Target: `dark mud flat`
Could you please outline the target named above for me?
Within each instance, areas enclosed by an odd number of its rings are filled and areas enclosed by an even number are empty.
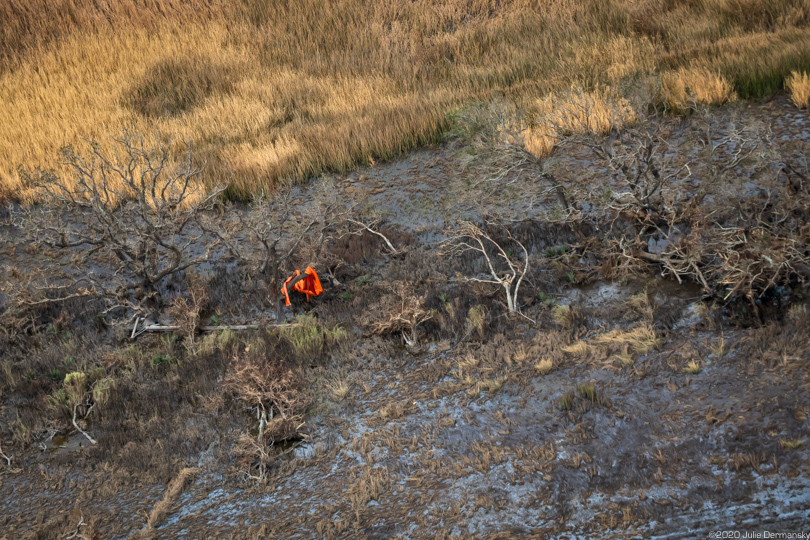
[[[168,368],[154,363],[141,382],[154,406],[139,406],[135,394],[115,394],[133,400],[121,426],[111,425],[108,415],[87,427],[100,442],[92,449],[75,430],[54,424],[40,424],[26,447],[15,443],[13,467],[0,470],[0,538],[69,537],[75,530],[98,538],[705,538],[711,531],[810,532],[810,314],[800,287],[758,298],[756,318],[746,302],[724,303],[687,278],[680,282],[657,266],[618,271],[576,249],[601,232],[559,218],[559,199],[544,179],[527,169],[494,180],[485,164],[487,148],[475,140],[412,152],[408,157],[332,180],[338,198],[354,203],[385,225],[401,253],[388,255],[379,242],[359,249],[335,273],[342,286],[326,283],[326,294],[307,308],[326,326],[339,324],[349,336],[303,366],[312,398],[301,440],[276,445],[270,474],[262,481],[250,480],[231,454],[240,430],[256,436],[256,422],[221,387],[229,359],[246,349],[249,338],[218,355],[192,356]],[[714,161],[730,160],[742,146],[798,164],[805,156],[810,124],[783,96],[764,103],[724,107],[704,119],[668,120],[669,153],[676,162],[692,162],[691,176],[674,180],[668,191],[698,191]],[[530,222],[524,236],[538,267],[521,298],[524,316],[507,316],[498,288],[477,287],[464,279],[479,264],[448,257],[442,246],[455,219],[479,219],[484,213]],[[578,200],[594,202],[607,188],[622,189],[617,173],[584,148],[565,148],[552,158],[551,171]],[[374,331],[391,306],[417,299],[433,316],[423,322],[418,343],[406,346],[401,333]],[[779,174],[780,161],[740,161],[728,191],[741,197],[761,198],[763,178]],[[94,345],[114,369],[135,371],[175,346],[156,336],[147,336],[135,344],[149,351],[145,361]],[[31,420],[28,405],[38,388],[32,384],[2,395],[3,435],[12,433],[15,417]],[[242,322],[248,297],[254,313],[273,316],[271,306],[255,304],[255,296],[238,297],[245,283],[228,283],[227,293],[243,299],[243,306],[223,305],[216,311],[229,322]],[[643,239],[651,253],[667,253],[667,240],[652,235]],[[725,141],[707,161],[701,133]],[[14,255],[14,230],[5,229],[5,253]],[[572,212],[580,220],[592,206],[581,205]]]
[[[765,527],[791,529],[806,527],[810,500],[807,448],[784,452],[778,440],[804,431],[808,377],[804,369],[791,378],[745,361],[734,345],[720,359],[691,344],[718,340],[717,333],[698,329],[689,315],[692,303],[681,301],[679,327],[656,352],[638,360],[631,371],[611,365],[569,365],[542,376],[535,373],[532,344],[543,339],[541,333],[524,341],[524,348],[504,342],[497,350],[478,350],[459,360],[436,344],[419,356],[388,350],[362,351],[359,361],[368,365],[345,376],[353,383],[351,395],[329,415],[313,419],[313,442],[299,448],[287,465],[292,472],[268,490],[232,489],[213,476],[202,476],[183,498],[178,511],[162,529],[168,536],[189,537],[264,530],[267,534],[303,538],[330,536],[343,530],[348,536],[420,538],[447,535],[483,537],[497,533],[512,535],[675,537],[701,536],[721,526],[739,530]],[[494,373],[509,372],[501,389],[478,393],[458,377],[471,356]],[[588,412],[560,411],[556,404],[579,383],[593,383],[598,397]],[[682,368],[691,354],[708,361],[699,375],[683,374]],[[742,347],[746,337],[740,333],[725,333],[725,339]],[[493,357],[505,355],[509,367],[493,365]],[[666,298],[672,307],[679,299]]]

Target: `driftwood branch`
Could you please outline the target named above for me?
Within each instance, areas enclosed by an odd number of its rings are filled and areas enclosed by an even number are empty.
[[[73,412],[73,416],[72,421],[73,425],[77,431],[86,437],[91,444],[96,445],[97,441],[91,437],[88,433],[80,428],[77,422],[78,411],[79,403],[74,405]],[[94,405],[90,405],[87,411],[84,415],[85,419],[88,416]]]
[[[399,250],[397,250],[386,236],[370,227],[370,226],[358,221],[351,219],[347,219],[348,222],[352,223],[361,227],[371,233],[378,236],[383,239],[392,254],[397,254]]]
[[[288,324],[273,324],[261,325],[257,324],[241,325],[227,325],[205,326],[198,327],[200,331],[209,332],[214,332],[224,330],[240,331],[249,330],[256,330],[262,328],[296,327],[299,323],[292,323]],[[155,324],[142,327],[131,339],[136,338],[144,333],[165,333],[182,331],[183,327],[179,325],[160,325]]]
[[[7,467],[11,467],[13,458],[5,454],[2,449],[2,443],[0,443],[0,457],[2,457],[6,462]]]

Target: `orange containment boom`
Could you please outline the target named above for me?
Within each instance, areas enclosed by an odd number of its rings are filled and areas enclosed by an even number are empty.
[[[311,296],[317,296],[323,292],[322,286],[315,270],[308,266],[304,271],[305,277],[297,281],[293,284],[292,289],[301,293],[306,294],[308,303]],[[288,287],[289,283],[302,274],[297,269],[294,274],[287,279],[282,286],[281,291],[286,300],[286,306],[290,306]]]

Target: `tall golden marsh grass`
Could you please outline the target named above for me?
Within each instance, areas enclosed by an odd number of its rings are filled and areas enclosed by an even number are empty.
[[[578,85],[591,92],[608,85],[621,93],[643,75],[658,74],[675,90],[682,79],[684,97],[706,86],[710,102],[764,95],[780,90],[791,71],[810,71],[810,0],[556,0],[387,0],[373,3],[356,0],[221,0],[97,0],[6,0],[0,7],[0,196],[26,200],[34,196],[21,185],[17,166],[54,168],[58,147],[91,138],[105,145],[124,128],[147,134],[156,130],[193,141],[199,155],[208,161],[208,183],[232,171],[232,196],[250,196],[284,181],[299,179],[328,170],[340,171],[371,158],[389,158],[413,146],[437,140],[448,125],[448,114],[471,99],[486,99],[498,92],[529,110],[550,95]]]

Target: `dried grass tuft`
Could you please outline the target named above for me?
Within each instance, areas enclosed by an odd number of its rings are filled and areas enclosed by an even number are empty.
[[[790,75],[786,80],[786,87],[790,94],[791,99],[798,108],[803,109],[810,107],[810,77],[806,71],[801,73],[794,71]]]
[[[661,78],[661,87],[657,100],[668,110],[675,113],[684,113],[694,108],[697,104],[714,105],[721,105],[727,102],[736,100],[737,96],[731,84],[721,75],[704,68],[682,68],[676,71],[665,73]]]

